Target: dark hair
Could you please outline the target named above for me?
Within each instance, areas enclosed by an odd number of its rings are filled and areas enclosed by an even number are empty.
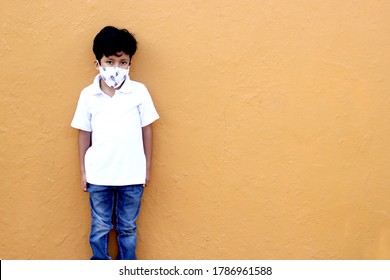
[[[93,45],[93,51],[97,60],[100,61],[103,55],[107,57],[112,55],[116,55],[121,52],[128,54],[131,58],[135,53],[137,49],[137,42],[135,38],[128,30],[124,29],[119,29],[115,27],[111,26],[106,26],[97,34],[94,40]]]

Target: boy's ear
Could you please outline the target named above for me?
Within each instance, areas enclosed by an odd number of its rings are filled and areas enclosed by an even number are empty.
[[[98,70],[99,70],[99,64],[97,60],[94,61],[95,69]]]

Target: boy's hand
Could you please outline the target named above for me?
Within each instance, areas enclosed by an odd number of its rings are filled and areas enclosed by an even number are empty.
[[[81,179],[82,189],[85,193],[87,190],[87,184],[86,175],[84,171],[81,175]]]
[[[144,149],[146,161],[146,175],[144,187],[148,184],[150,180],[150,176],[151,172],[150,172],[152,156],[152,123],[148,125],[143,127],[142,129],[142,133]]]
[[[87,190],[87,182],[86,178],[85,165],[84,163],[86,152],[89,148],[91,144],[91,132],[80,130],[79,131],[78,141],[79,143],[79,159],[80,163],[81,179],[82,189],[85,193]]]
[[[146,175],[144,187],[146,187],[150,181],[150,170],[151,169],[147,168],[146,173]]]

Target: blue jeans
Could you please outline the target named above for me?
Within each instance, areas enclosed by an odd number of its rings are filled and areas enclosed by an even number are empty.
[[[90,245],[93,253],[92,260],[100,259],[107,260],[111,259],[108,253],[108,239],[109,233],[113,227],[112,217],[115,210],[118,250],[118,259],[125,260],[132,260],[136,259],[135,248],[136,250],[137,230],[136,221],[138,217],[140,208],[141,200],[144,189],[143,185],[119,186],[103,186],[88,184],[88,191],[90,194],[90,203],[92,222],[90,236]]]

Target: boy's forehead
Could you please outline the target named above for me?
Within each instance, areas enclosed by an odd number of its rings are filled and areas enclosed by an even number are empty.
[[[111,55],[107,57],[104,55],[103,54],[103,58],[114,59],[129,59],[130,57],[129,55],[123,52],[119,52],[115,55]]]

